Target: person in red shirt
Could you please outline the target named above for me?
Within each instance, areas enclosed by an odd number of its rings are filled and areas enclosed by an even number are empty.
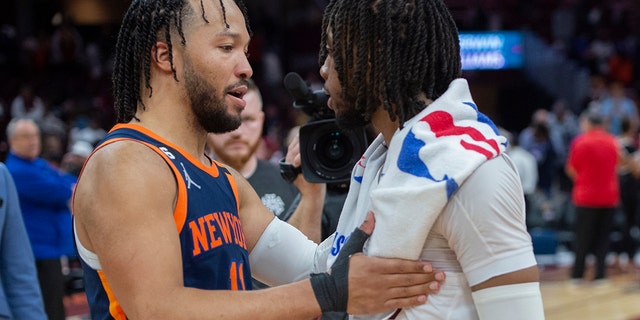
[[[612,228],[614,213],[619,200],[619,188],[617,172],[617,167],[622,161],[622,153],[615,136],[607,132],[604,126],[604,119],[598,114],[587,111],[581,117],[580,125],[583,133],[575,138],[571,143],[565,169],[568,176],[573,180],[572,201],[576,208],[575,233],[573,248],[575,255],[575,259],[571,275],[572,279],[579,282],[584,278],[586,257],[589,252],[594,252],[596,259],[596,270],[594,280],[603,280],[606,276],[606,267],[605,260],[609,247],[609,234]]]

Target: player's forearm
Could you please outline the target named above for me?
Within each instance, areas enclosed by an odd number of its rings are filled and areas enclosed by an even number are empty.
[[[120,292],[127,300],[122,305],[129,318],[144,319],[288,319],[309,319],[321,314],[321,310],[326,312],[335,311],[357,314],[371,314],[395,309],[412,307],[426,302],[428,294],[437,292],[441,283],[445,278],[443,272],[434,272],[430,264],[418,261],[369,257],[353,253],[361,251],[366,239],[365,233],[373,230],[373,219],[364,222],[359,235],[351,237],[332,266],[331,274],[324,273],[312,275],[311,279],[305,279],[294,283],[262,290],[250,291],[206,291],[184,287],[174,280],[167,284],[168,279],[159,279],[155,286],[153,280],[131,286],[122,285],[116,295]]]
[[[148,298],[152,301],[143,302],[139,298],[135,305],[124,310],[129,319],[152,319],[156,320],[167,319],[300,319],[311,319],[322,314],[313,292],[309,280],[305,280],[288,285],[260,290],[248,291],[223,291],[219,290],[209,291],[191,288],[177,288],[174,293],[158,294]]]
[[[322,217],[326,192],[326,185],[322,184],[317,184],[314,192],[306,192],[301,195],[300,203],[287,222],[297,228],[311,240],[317,243],[321,242]]]

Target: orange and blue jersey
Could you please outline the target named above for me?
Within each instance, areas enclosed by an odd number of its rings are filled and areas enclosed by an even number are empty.
[[[249,261],[249,256],[243,231],[238,214],[239,209],[237,189],[233,178],[226,168],[213,160],[211,166],[206,166],[183,150],[141,126],[129,124],[118,124],[109,133],[97,148],[120,140],[137,141],[146,145],[160,155],[167,163],[173,172],[178,186],[178,196],[174,216],[176,227],[179,233],[181,247],[184,285],[188,287],[215,290],[250,290],[252,285]],[[83,261],[85,288],[91,310],[92,319],[126,319],[101,271],[92,269]]]

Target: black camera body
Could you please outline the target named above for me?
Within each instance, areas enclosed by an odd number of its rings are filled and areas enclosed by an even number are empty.
[[[360,159],[368,145],[365,127],[354,130],[347,130],[339,128],[336,122],[334,113],[327,105],[328,96],[322,90],[312,91],[307,83],[296,73],[287,73],[284,79],[285,86],[294,99],[294,108],[300,109],[309,116],[308,122],[301,127],[299,133],[302,172],[306,181],[320,183],[344,183],[349,181],[353,167]]]

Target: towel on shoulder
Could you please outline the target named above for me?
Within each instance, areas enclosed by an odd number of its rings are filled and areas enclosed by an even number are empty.
[[[453,194],[480,164],[504,152],[507,141],[505,137],[501,136],[492,121],[478,110],[472,99],[466,80],[457,78],[450,85],[447,91],[416,116],[406,122],[404,127],[394,135],[387,150],[381,135],[374,141],[354,170],[350,197],[357,197],[360,193],[358,189],[371,190],[369,210],[374,211],[376,218],[375,230],[367,245],[367,255],[411,259],[418,259],[427,236],[433,224]],[[362,199],[347,199],[343,212],[347,213],[363,205]],[[363,175],[367,166],[378,167],[378,170],[366,170],[367,176]]]

